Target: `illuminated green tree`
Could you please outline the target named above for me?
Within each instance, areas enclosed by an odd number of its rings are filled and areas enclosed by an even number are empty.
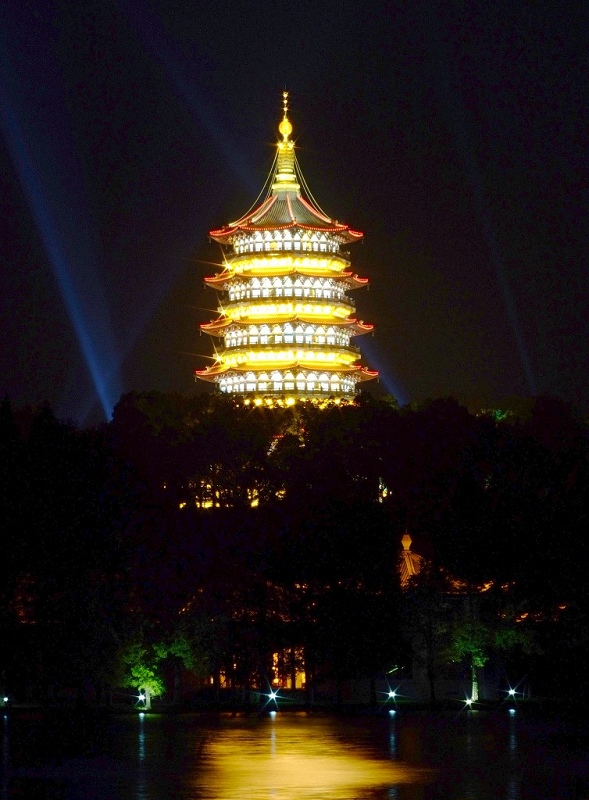
[[[456,621],[450,631],[450,642],[443,654],[444,660],[452,662],[462,662],[468,666],[471,679],[471,701],[476,702],[479,698],[479,670],[483,668],[493,654],[512,652],[519,649],[528,655],[534,652],[536,648],[534,638],[531,631],[510,621],[507,614],[504,618],[498,617],[483,621],[477,618],[473,612],[472,603],[469,603],[469,618]]]
[[[145,710],[151,710],[151,699],[163,695],[165,690],[164,682],[158,671],[160,657],[155,648],[150,655],[148,648],[139,642],[134,642],[128,646],[121,656],[121,664],[123,672],[122,685],[131,688],[135,688],[145,695]]]
[[[474,702],[478,701],[479,695],[478,670],[484,667],[488,660],[492,636],[488,626],[477,620],[467,620],[456,624],[451,633],[451,641],[446,654],[447,661],[456,662],[464,662],[469,666],[471,681],[471,692],[470,699]]]

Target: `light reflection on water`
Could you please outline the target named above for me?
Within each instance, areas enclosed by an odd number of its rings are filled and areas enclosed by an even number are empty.
[[[248,800],[265,800],[271,798],[278,800],[308,800],[312,798],[330,800],[357,799],[373,788],[420,782],[428,774],[423,769],[380,757],[360,742],[353,743],[338,734],[338,721],[331,719],[312,719],[288,715],[278,715],[273,719],[264,719],[254,726],[247,724],[224,730],[221,736],[211,736],[203,750],[203,770],[194,776],[192,785],[197,790],[196,797]]]
[[[138,761],[137,773],[138,779],[138,784],[136,800],[148,800],[149,796],[149,791],[148,787],[149,781],[146,776],[146,743],[145,720],[145,714],[141,711],[138,716],[138,734],[137,738],[138,748],[138,753],[137,757]]]
[[[272,717],[217,715],[158,716],[153,714],[111,718],[101,748],[92,754],[70,757],[54,748],[56,736],[48,736],[52,724],[49,718],[36,735],[30,722],[4,719],[1,741],[0,800],[33,796],[41,800],[172,800],[385,800],[576,800],[589,794],[579,794],[577,787],[589,788],[589,760],[584,749],[561,745],[559,724],[546,725],[507,715],[433,715],[404,713],[351,718],[347,717],[280,713]]]
[[[390,725],[389,736],[389,754],[392,761],[396,760],[397,756],[397,738],[396,723],[394,717],[391,717],[389,724]],[[395,785],[391,785],[388,792],[387,800],[398,800],[399,796],[398,787]]]
[[[517,729],[515,716],[509,716],[508,741],[508,747],[510,766],[509,776],[507,784],[506,800],[520,800],[520,791],[519,782],[517,774],[517,760],[518,750]]]
[[[8,715],[4,713],[3,718],[2,741],[2,769],[0,773],[0,790],[2,800],[8,800],[8,782],[6,779],[9,767],[9,734]]]

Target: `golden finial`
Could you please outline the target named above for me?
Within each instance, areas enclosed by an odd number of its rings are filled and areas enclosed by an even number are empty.
[[[289,137],[292,132],[292,126],[288,118],[288,98],[289,94],[288,91],[283,91],[283,118],[279,125],[279,131],[282,135],[284,141],[287,141]]]

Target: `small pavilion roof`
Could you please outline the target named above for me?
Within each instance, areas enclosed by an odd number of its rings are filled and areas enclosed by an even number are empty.
[[[412,538],[406,531],[401,540],[403,547],[399,562],[399,569],[400,581],[402,588],[407,588],[411,577],[419,574],[424,564],[424,558],[411,550]]]

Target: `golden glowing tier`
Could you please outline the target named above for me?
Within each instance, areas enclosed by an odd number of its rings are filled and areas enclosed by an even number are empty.
[[[195,373],[198,378],[215,382],[222,391],[261,400],[329,399],[350,400],[356,395],[358,383],[378,376],[359,364],[360,352],[351,342],[352,337],[372,331],[373,326],[356,319],[354,303],[346,293],[369,283],[351,272],[348,256],[339,249],[361,238],[363,234],[327,217],[300,189],[305,183],[297,164],[285,93],[284,115],[278,128],[282,138],[278,143],[268,196],[258,207],[223,228],[209,232],[211,237],[227,247],[223,271],[205,280],[208,285],[220,292],[219,318],[201,325],[202,330],[221,340],[214,365]]]

